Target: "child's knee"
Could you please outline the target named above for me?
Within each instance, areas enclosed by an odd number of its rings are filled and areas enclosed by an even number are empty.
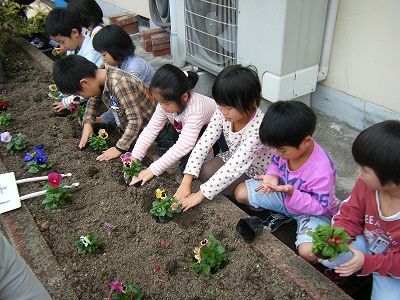
[[[234,192],[235,194],[235,199],[240,203],[249,205],[247,204],[249,204],[248,200],[248,196],[247,187],[245,182],[241,182],[236,188]]]
[[[298,247],[298,252],[300,257],[301,257],[310,263],[314,264],[318,263],[318,258],[314,255],[312,255],[312,243],[308,242],[303,242],[305,243],[301,243]]]

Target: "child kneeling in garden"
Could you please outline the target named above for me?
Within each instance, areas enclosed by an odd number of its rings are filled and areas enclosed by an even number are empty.
[[[160,158],[151,164],[147,169],[140,171],[137,177],[133,177],[130,186],[142,181],[142,185],[154,177],[160,175],[174,163],[180,160],[180,170],[183,172],[191,151],[217,108],[215,101],[210,98],[191,91],[195,86],[198,80],[198,75],[193,72],[184,72],[177,67],[170,64],[167,64],[160,67],[152,78],[149,88],[151,94],[158,103],[155,111],[148,124],[143,130],[138,139],[132,151],[132,155],[135,161],[143,159],[148,149],[155,140],[158,144],[157,148]]]
[[[155,108],[155,102],[147,96],[146,85],[140,80],[131,74],[114,67],[108,66],[104,69],[98,69],[96,65],[80,55],[70,55],[65,58],[54,63],[53,76],[56,85],[62,93],[78,94],[89,99],[83,119],[83,131],[79,147],[81,148],[85,147],[91,133],[93,133],[93,125],[98,114],[98,110],[102,101],[105,105],[113,114],[118,128],[123,132],[122,136],[117,142],[115,146],[110,148],[97,157],[96,159],[100,161],[107,161],[118,157],[123,153],[127,152],[137,138],[143,127],[148,123]]]
[[[320,224],[329,224],[332,216],[337,212],[339,202],[335,197],[336,169],[328,153],[318,144],[313,140],[312,136],[316,128],[316,115],[307,105],[298,101],[279,101],[270,106],[265,115],[260,127],[260,138],[263,143],[276,149],[265,175],[258,175],[237,186],[235,193],[236,200],[240,203],[249,205],[254,208],[264,208],[285,215],[281,218],[268,218],[263,224],[272,231],[283,222],[294,218],[297,222],[297,237],[296,244],[300,256],[312,263],[317,263],[317,258],[311,254],[312,248],[312,238],[307,235],[307,231],[313,231]]]
[[[400,152],[400,121],[394,120],[389,120],[374,125],[361,132],[355,140],[352,147],[352,152],[354,159],[359,165],[358,171],[359,176],[349,198],[343,201],[337,214],[332,219],[333,226],[341,227],[355,239],[349,246],[350,252],[340,253],[334,261],[323,260],[323,265],[333,269],[341,276],[348,276],[352,274],[365,275],[373,274],[373,283],[371,299],[400,300]]]

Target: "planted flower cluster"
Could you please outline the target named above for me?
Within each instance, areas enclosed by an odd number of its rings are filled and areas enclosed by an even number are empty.
[[[37,173],[43,170],[48,169],[52,166],[52,163],[47,161],[47,157],[44,153],[45,148],[42,146],[35,146],[33,152],[27,152],[24,157],[24,160],[28,162],[28,168],[29,166],[28,172],[33,173]]]
[[[126,286],[121,282],[117,281],[109,284],[111,288],[111,290],[107,299],[108,300],[138,300],[142,299],[143,295],[139,287],[129,284]]]
[[[211,235],[206,239],[201,240],[198,246],[194,248],[195,258],[197,261],[196,263],[192,263],[191,266],[196,272],[202,272],[208,276],[217,271],[221,266],[221,264],[227,261],[228,257],[224,247],[217,241],[213,235]]]
[[[2,113],[7,111],[9,106],[9,102],[7,98],[9,94],[8,90],[2,90],[2,92],[0,96],[0,112],[2,112],[0,116],[0,125],[3,126],[8,126],[11,120],[11,114],[9,113]]]
[[[99,249],[103,246],[103,242],[97,239],[97,236],[93,234],[88,234],[88,235],[80,237],[77,242],[78,252],[84,254],[88,253],[92,253]]]
[[[101,150],[107,150],[108,148],[106,140],[108,138],[108,134],[105,129],[100,129],[97,136],[93,134],[91,134],[88,140],[89,145],[96,151]]]
[[[125,182],[134,177],[137,177],[140,171],[147,168],[145,166],[139,162],[135,162],[135,160],[132,156],[132,152],[127,152],[123,154],[120,157],[122,161],[123,165],[122,169],[123,169],[124,176]]]
[[[156,200],[152,202],[152,207],[150,211],[151,214],[157,217],[168,218],[172,218],[174,214],[180,213],[181,211],[181,206],[175,198],[171,196],[167,196],[164,189],[157,189],[156,192]]]

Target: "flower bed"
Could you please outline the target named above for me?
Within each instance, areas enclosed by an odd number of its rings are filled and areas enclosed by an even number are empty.
[[[208,201],[188,212],[176,214],[167,224],[158,223],[149,213],[157,188],[165,189],[168,195],[173,194],[179,184],[180,176],[175,168],[168,173],[154,179],[142,188],[126,187],[123,177],[121,160],[117,159],[109,162],[98,162],[94,159],[99,154],[89,147],[81,151],[77,147],[81,133],[79,124],[74,116],[58,117],[52,111],[48,95],[48,87],[52,82],[51,77],[13,48],[10,58],[6,67],[8,80],[0,89],[8,89],[10,100],[8,111],[13,117],[6,130],[13,135],[20,132],[26,135],[26,142],[28,151],[38,144],[46,148],[46,156],[53,164],[49,170],[40,171],[39,176],[47,175],[51,171],[62,173],[72,173],[71,181],[80,182],[80,186],[71,190],[72,195],[66,203],[53,210],[46,211],[40,197],[27,200],[26,204],[79,299],[106,299],[110,292],[110,283],[121,282],[139,287],[146,299],[310,299],[306,293],[239,236],[235,231],[236,223],[245,214],[226,199],[220,198],[214,201]],[[214,236],[223,246],[229,258],[216,273],[209,276],[196,272],[190,265],[196,262],[193,252],[199,241],[210,236]],[[7,170],[15,172],[17,179],[34,176],[28,173],[23,151],[10,156],[1,142],[1,156]],[[101,250],[86,254],[78,254],[77,239],[91,233],[104,243]],[[19,189],[21,195],[40,190],[38,183],[22,184]],[[108,143],[112,144],[117,138],[117,132],[110,129]],[[258,238],[265,239],[270,237],[265,232]],[[278,251],[270,255],[280,255]]]

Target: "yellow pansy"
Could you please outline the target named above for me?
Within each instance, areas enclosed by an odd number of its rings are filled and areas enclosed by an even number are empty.
[[[105,129],[100,129],[98,133],[99,137],[103,138],[101,139],[106,139],[108,138],[108,134]]]

